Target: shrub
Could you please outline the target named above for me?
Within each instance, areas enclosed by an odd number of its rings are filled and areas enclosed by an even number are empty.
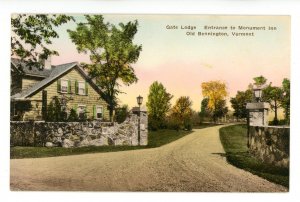
[[[129,105],[122,105],[124,106],[115,109],[115,115],[114,117],[116,122],[121,123],[125,121],[129,113],[128,106]]]
[[[76,110],[72,109],[71,108],[70,113],[68,119],[69,122],[73,122],[78,121],[78,116]]]

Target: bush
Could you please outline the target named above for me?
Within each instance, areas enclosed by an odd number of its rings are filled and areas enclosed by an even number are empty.
[[[78,121],[78,116],[75,110],[73,109],[71,109],[70,112],[68,119],[69,122],[73,122]]]
[[[129,113],[128,106],[126,105],[121,106],[123,107],[117,108],[115,110],[115,115],[114,117],[116,122],[120,123],[119,124],[124,122],[126,119]]]
[[[180,121],[176,118],[172,116],[169,116],[167,120],[167,127],[168,129],[177,130],[177,131],[181,129],[182,129],[181,126],[181,125]]]

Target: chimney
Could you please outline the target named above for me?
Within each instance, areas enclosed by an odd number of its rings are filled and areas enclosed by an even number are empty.
[[[47,60],[44,60],[44,69],[51,70],[51,56],[48,56]]]

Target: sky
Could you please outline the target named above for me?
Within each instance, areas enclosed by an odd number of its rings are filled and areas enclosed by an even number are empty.
[[[167,91],[173,95],[172,104],[181,96],[189,96],[193,103],[192,109],[199,111],[202,98],[201,83],[213,80],[219,80],[226,83],[229,94],[227,100],[235,95],[238,90],[245,90],[254,77],[263,75],[274,85],[280,86],[283,78],[290,78],[290,18],[286,16],[232,16],[210,15],[103,15],[106,21],[113,24],[124,23],[137,19],[139,23],[138,31],[134,39],[134,43],[142,45],[142,50],[138,62],[133,65],[138,78],[138,82],[122,89],[126,94],[119,95],[120,104],[127,104],[131,107],[136,106],[136,98],[139,94],[144,97],[143,106],[146,103],[150,85],[155,81],[159,81],[166,87]],[[89,63],[89,56],[83,53],[79,54],[68,36],[67,29],[76,30],[76,23],[85,21],[84,15],[74,15],[76,22],[70,22],[56,29],[60,38],[53,40],[52,48],[59,52],[59,56],[52,56],[52,64],[56,65],[75,61]],[[267,27],[265,31],[254,31],[254,36],[232,36],[231,32],[253,32],[253,30],[244,31],[238,30],[237,26],[258,27]],[[229,37],[197,36],[197,32],[227,32]],[[229,30],[204,30],[204,25],[211,26],[227,26]],[[194,30],[181,29],[181,26],[197,26]],[[186,32],[195,32],[195,36],[188,36]],[[177,29],[167,29],[167,26],[177,26]],[[276,30],[268,30],[269,26],[276,27]],[[229,26],[236,26],[235,30],[230,30]]]

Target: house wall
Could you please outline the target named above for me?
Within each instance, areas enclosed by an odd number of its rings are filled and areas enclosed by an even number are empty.
[[[42,104],[42,90],[47,90],[47,103],[49,104],[54,96],[62,96],[63,94],[67,97],[73,97],[68,103],[68,111],[72,109],[72,108],[77,109],[78,105],[86,105],[87,117],[89,119],[93,119],[93,106],[95,105],[99,106],[103,106],[103,116],[104,120],[109,120],[109,112],[107,109],[107,104],[94,89],[89,83],[88,86],[88,95],[75,95],[75,81],[85,81],[85,78],[80,74],[78,70],[73,69],[68,72],[60,77],[58,79],[66,79],[71,81],[71,93],[61,93],[57,91],[57,78],[56,80],[52,82],[45,88],[40,90],[29,98],[35,102],[35,109],[32,110],[25,113],[25,117],[24,120],[30,120],[32,119],[37,120],[41,116],[36,113],[41,112]],[[36,108],[36,103],[39,103],[37,107]]]

